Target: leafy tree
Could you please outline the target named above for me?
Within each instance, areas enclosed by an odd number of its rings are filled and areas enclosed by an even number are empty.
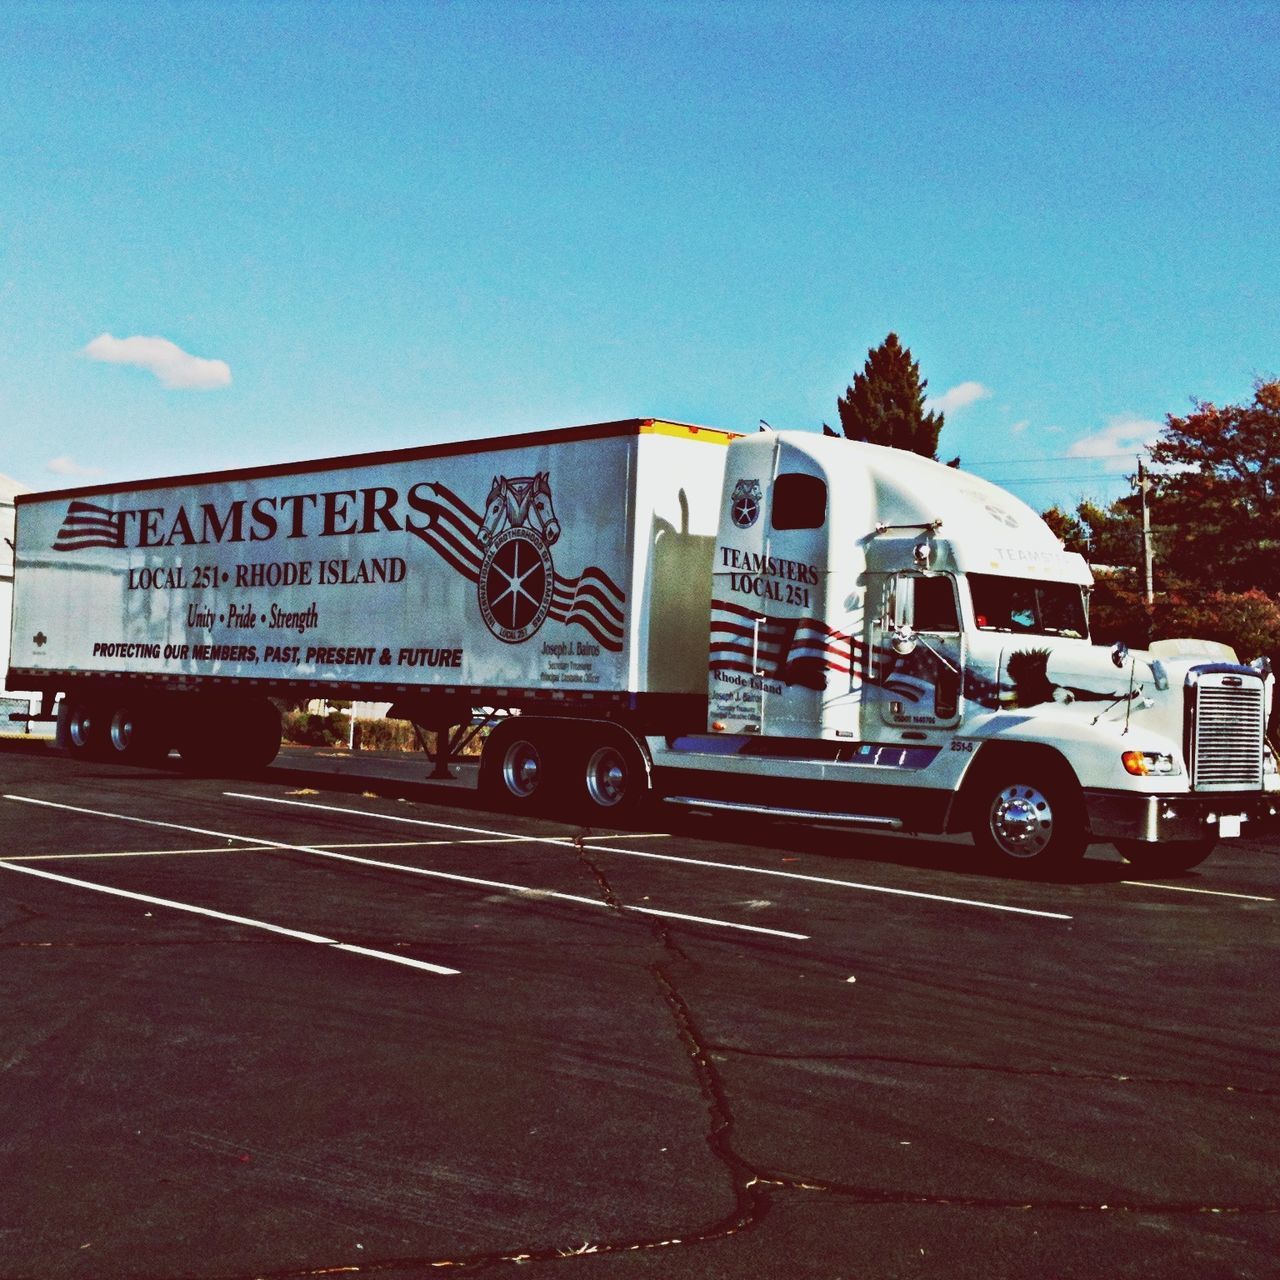
[[[1054,505],[1041,516],[1068,550],[1083,555],[1093,567],[1095,580],[1090,603],[1090,629],[1096,643],[1109,644],[1121,639],[1133,648],[1144,648],[1151,635],[1151,619],[1142,597],[1140,516],[1135,510],[1136,498],[1121,498],[1105,508],[1087,500],[1079,502],[1074,515]]]
[[[1159,530],[1159,572],[1167,583],[1198,586],[1217,591],[1244,592],[1257,588],[1272,596],[1280,595],[1280,380],[1259,381],[1251,404],[1219,406],[1196,400],[1194,411],[1185,417],[1168,416],[1159,440],[1152,446],[1155,521]]]
[[[1131,496],[1117,500],[1105,508],[1087,500],[1080,501],[1073,515],[1056,506],[1042,513],[1042,517],[1070,552],[1080,553],[1094,565],[1122,571],[1127,575],[1129,571],[1141,572],[1141,523],[1137,497]]]
[[[1055,505],[1041,513],[1041,517],[1048,525],[1057,538],[1063,543],[1066,551],[1088,556],[1088,534],[1080,518]]]
[[[842,432],[846,438],[912,451],[936,460],[937,441],[945,420],[942,412],[924,412],[926,380],[920,379],[918,363],[912,360],[910,350],[902,346],[896,334],[891,332],[880,346],[869,350],[863,372],[856,375],[837,405]],[[837,434],[824,424],[824,432]]]
[[[1241,659],[1247,661],[1264,654],[1275,660],[1280,656],[1280,605],[1263,591],[1251,590],[1243,592],[1211,592],[1189,597],[1177,591],[1157,601],[1152,614],[1152,638],[1192,637],[1223,642],[1232,645]]]
[[[1145,648],[1152,637],[1152,621],[1149,608],[1144,601],[1141,587],[1135,584],[1132,573],[1095,570],[1094,588],[1090,600],[1089,620],[1091,636],[1095,643],[1108,645],[1120,641],[1135,649]]]
[[[1148,607],[1141,598],[1139,497],[1133,494],[1104,508],[1082,501],[1073,514],[1056,507],[1042,514],[1068,549],[1082,552],[1094,564],[1096,581],[1091,608],[1091,627],[1095,640],[1106,644],[1119,638],[1136,648],[1160,638],[1191,637],[1228,642],[1246,660],[1263,653],[1280,662],[1280,413],[1280,380],[1256,382],[1252,404],[1220,407],[1200,401],[1186,417],[1169,415],[1152,452],[1153,469],[1150,502],[1155,535],[1157,599]]]

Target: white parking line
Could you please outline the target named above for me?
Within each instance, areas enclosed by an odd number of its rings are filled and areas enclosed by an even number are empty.
[[[26,863],[127,858],[160,857],[254,852],[258,851],[245,846],[230,847],[226,844],[215,846],[167,849],[130,850],[107,852],[74,852],[40,855],[20,855],[0,857],[0,863]],[[314,847],[322,850],[462,847],[472,845],[487,845],[503,842],[491,839],[468,839],[462,840],[359,841],[317,843]],[[512,837],[504,843],[530,842],[531,837]]]
[[[106,852],[90,852],[0,857],[0,864],[25,864],[30,863],[153,857],[168,857],[220,853],[218,854],[251,852],[255,850],[241,846],[232,848],[224,844],[216,847]]]
[[[292,929],[271,923],[199,906],[94,883],[27,866],[10,863],[3,864],[2,869],[152,905],[262,930],[296,940],[325,946],[337,950],[411,967],[444,976],[457,976],[461,971],[428,962],[339,941],[322,935]],[[5,797],[11,799],[22,799],[18,797]]]
[[[1196,887],[1132,881],[1121,881],[1125,885],[1140,887],[1237,899],[1262,902],[1276,902],[1275,898],[1239,893],[1205,889]]]
[[[283,850],[373,867],[545,899],[553,899],[601,908],[683,921],[797,941],[808,941],[808,935],[727,921],[703,916],[624,904],[618,908],[603,900],[516,884],[485,879],[355,856],[321,848],[287,843],[116,813],[15,795],[4,795],[7,800],[142,825],[235,841],[257,847],[256,851]],[[14,864],[3,864],[10,870],[52,875]]]
[[[588,837],[581,840],[584,848],[623,856],[787,879],[803,882],[970,907],[1048,919],[1068,921],[1074,918],[1068,914],[971,899],[767,868],[666,854],[618,848]],[[471,832],[482,830],[471,827],[294,800],[243,793],[225,792],[228,797],[336,813],[391,822]],[[575,847],[573,838],[547,836],[530,838],[559,847]]]

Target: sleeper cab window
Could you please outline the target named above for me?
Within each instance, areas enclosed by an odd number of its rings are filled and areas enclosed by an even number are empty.
[[[799,473],[785,473],[777,476],[773,486],[771,522],[773,529],[781,531],[820,528],[825,523],[827,503],[827,485],[821,478]]]

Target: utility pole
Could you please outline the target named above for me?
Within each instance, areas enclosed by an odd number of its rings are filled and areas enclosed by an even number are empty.
[[[1149,482],[1142,457],[1139,455],[1137,480],[1141,505],[1142,553],[1143,569],[1143,597],[1146,604],[1151,605],[1154,599],[1153,580],[1153,553],[1151,537],[1149,508],[1147,499]]]

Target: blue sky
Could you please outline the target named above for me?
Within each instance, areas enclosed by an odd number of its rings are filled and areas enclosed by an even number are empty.
[[[1275,4],[373,4],[9,3],[0,23],[0,471],[38,488],[403,446],[634,416],[660,416],[730,428],[820,427],[871,347],[896,330],[948,411],[940,449],[1040,507],[1120,494],[1142,440],[1192,400],[1247,401],[1255,378],[1280,373],[1280,45]]]

